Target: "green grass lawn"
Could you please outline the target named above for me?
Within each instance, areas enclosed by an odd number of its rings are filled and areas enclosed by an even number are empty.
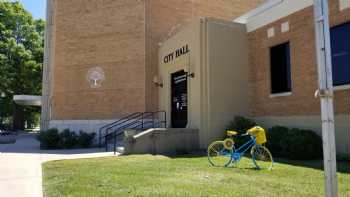
[[[247,196],[277,197],[324,196],[324,180],[321,161],[299,162],[284,161],[276,162],[273,171],[258,171],[254,169],[249,159],[245,159],[235,168],[222,168],[210,167],[206,157],[200,156],[179,157],[173,158],[162,156],[140,155],[136,156],[126,156],[91,159],[57,161],[45,163],[43,167],[44,180],[44,192],[46,197],[100,197],[155,196],[196,196],[230,196],[249,197]],[[339,171],[338,176],[340,197],[350,197],[350,163],[338,163]]]

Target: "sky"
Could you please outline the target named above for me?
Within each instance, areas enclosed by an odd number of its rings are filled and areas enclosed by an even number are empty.
[[[33,16],[34,18],[38,19],[40,18],[45,19],[46,11],[46,0],[13,0],[16,1],[20,1],[24,6],[26,10],[30,12]]]

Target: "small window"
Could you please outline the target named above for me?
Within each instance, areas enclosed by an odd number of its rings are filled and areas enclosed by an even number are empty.
[[[281,44],[270,48],[270,52],[271,72],[271,94],[275,94],[286,93],[291,92],[291,75],[290,54],[290,46],[288,41],[287,43]]]
[[[332,50],[333,78],[333,82],[334,86],[337,86],[346,85],[350,84],[350,41],[349,37],[350,33],[350,23],[348,23],[338,26],[337,26],[331,29],[331,46]]]

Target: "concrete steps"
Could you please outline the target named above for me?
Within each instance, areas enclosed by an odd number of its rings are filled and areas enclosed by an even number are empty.
[[[117,142],[116,151],[117,153],[122,154],[125,152],[124,144],[121,140],[120,142]],[[107,146],[107,150],[110,151],[114,151],[114,144],[112,143],[108,143]]]

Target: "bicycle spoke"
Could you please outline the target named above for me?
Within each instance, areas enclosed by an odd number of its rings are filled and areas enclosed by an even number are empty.
[[[252,159],[254,164],[257,168],[258,169],[266,169],[271,170],[273,166],[273,161],[271,153],[269,152],[267,148],[259,145],[258,147],[257,145],[253,147],[251,152],[252,156]]]
[[[225,148],[223,143],[222,141],[218,141],[211,144],[208,149],[208,157],[209,161],[213,166],[217,166],[224,167],[230,164],[231,163],[231,159],[232,151],[234,150],[229,150]]]

